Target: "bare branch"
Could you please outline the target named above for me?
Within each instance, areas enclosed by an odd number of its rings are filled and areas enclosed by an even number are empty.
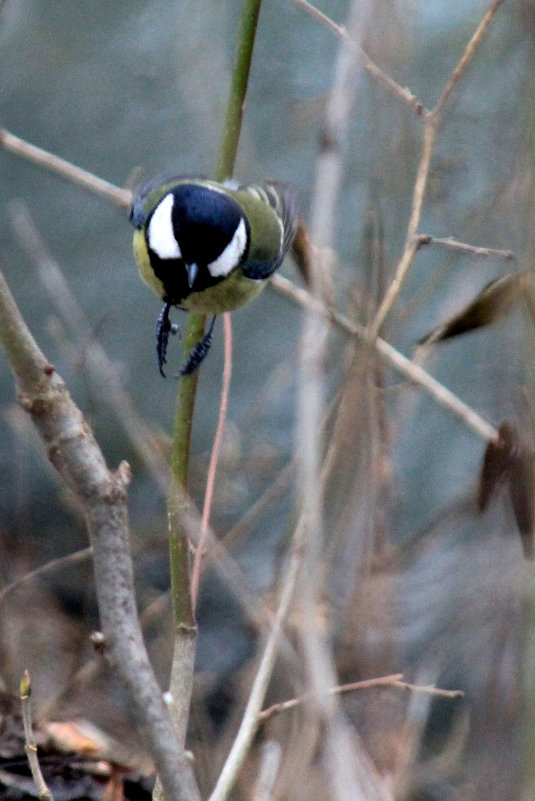
[[[0,146],[12,153],[26,159],[92,191],[97,194],[106,198],[122,208],[129,208],[132,201],[132,193],[128,190],[120,188],[77,166],[47,151],[29,143],[0,127]]]
[[[386,86],[389,90],[419,115],[423,114],[425,110],[422,101],[413,94],[408,88],[402,87],[394,80],[380,69],[350,35],[345,27],[337,24],[330,18],[306,0],[291,0],[294,4],[300,7],[345,41],[345,43],[358,53],[359,57],[363,60],[364,68],[369,75]]]
[[[453,699],[465,696],[462,690],[448,690],[437,688],[433,685],[415,685],[402,681],[403,674],[394,674],[355,682],[334,687],[329,690],[330,695],[340,695],[352,692],[379,687],[390,687],[427,693]],[[259,713],[259,720],[263,723],[275,715],[292,710],[300,706],[308,700],[308,696],[305,695],[275,704]]]
[[[397,687],[415,692],[421,692],[453,699],[464,697],[464,691],[460,690],[447,690],[438,688],[434,685],[417,685],[401,681],[393,681],[393,686]]]
[[[20,694],[22,706],[22,712],[25,740],[25,749],[31,773],[41,801],[54,801],[54,798],[44,779],[39,763],[37,752],[37,746],[34,739],[33,730],[31,708],[31,683],[29,671],[26,670],[20,684]]]
[[[440,405],[452,413],[458,418],[479,437],[485,441],[498,439],[498,431],[421,367],[406,357],[383,339],[378,338],[371,343],[380,355],[399,372],[426,392]],[[364,326],[354,323],[338,311],[328,308],[318,301],[306,290],[298,287],[281,275],[273,275],[269,282],[274,289],[302,307],[315,308],[335,325],[349,334],[369,343],[369,336]]]
[[[325,255],[333,249],[335,224],[343,177],[348,134],[362,63],[358,51],[342,42],[336,58],[332,90],[327,104],[321,140],[322,147],[317,160],[310,216],[310,229],[313,235],[313,256],[310,261],[311,293],[315,302],[305,313],[300,336],[297,404],[299,461],[298,486],[301,514],[306,532],[304,547],[302,578],[299,585],[297,614],[302,622],[297,631],[306,669],[305,679],[311,698],[308,708],[311,725],[321,728],[321,757],[328,765],[326,779],[329,795],[337,801],[348,801],[357,797],[391,801],[392,796],[385,782],[375,769],[367,752],[348,723],[336,698],[328,694],[328,689],[336,684],[336,671],[331,644],[325,628],[314,624],[322,612],[325,588],[328,584],[328,562],[324,559],[325,537],[323,498],[325,489],[321,468],[324,450],[322,426],[325,415],[325,365],[327,329],[321,310],[321,274],[325,267]],[[353,40],[360,42],[367,27],[370,3],[352,0],[348,9],[348,29]]]
[[[300,520],[295,530],[291,557],[280,595],[281,599],[258,668],[237,735],[214,789],[208,801],[225,801],[229,794],[248,752],[259,723],[259,716],[270,678],[275,664],[284,623],[289,612],[303,560],[303,547],[307,529],[303,520]]]
[[[491,257],[516,261],[516,254],[512,251],[488,248],[476,246],[461,242],[449,237],[442,238],[424,234],[418,234],[418,240],[419,246],[430,245],[437,245],[446,247],[450,249],[484,258]]]
[[[216,472],[222,445],[225,429],[232,368],[232,331],[230,313],[226,312],[223,316],[225,337],[224,336],[225,348],[224,367],[218,421],[214,441],[211,452],[203,507],[201,531],[196,550],[191,579],[191,589],[192,607],[196,608],[197,599],[202,567],[203,553],[208,541],[208,529],[212,504]]]
[[[108,644],[107,654],[125,688],[142,736],[148,746],[169,801],[196,801],[200,798],[189,762],[178,740],[148,659],[137,617],[129,539],[126,492],[130,477],[130,468],[124,461],[116,471],[109,471],[91,430],[71,398],[62,380],[48,363],[26,326],[2,274],[0,272],[0,340],[17,381],[17,394],[20,402],[30,415],[43,440],[50,460],[67,485],[72,490],[84,512],[93,552],[96,587],[102,628]]]
[[[86,561],[92,557],[92,547],[87,547],[76,552],[50,560],[45,564],[37,568],[26,573],[18,579],[3,587],[0,593],[0,604],[2,604],[7,596],[19,588],[41,576],[46,575]]]
[[[338,686],[330,689],[330,694],[342,694],[355,691],[377,687],[391,686],[402,679],[403,674],[392,674],[392,675],[360,681]],[[263,723],[272,717],[283,712],[291,710],[301,705],[308,700],[308,696],[303,695],[299,697],[276,703],[264,710],[259,715],[259,720]]]
[[[424,117],[424,125],[422,149],[413,191],[411,211],[403,253],[394,271],[394,276],[369,328],[369,338],[377,337],[384,322],[395,304],[419,246],[417,234],[429,172],[432,153],[437,130],[434,117],[428,113]]]
[[[495,0],[490,5],[473,35],[466,47],[464,53],[452,72],[448,81],[443,91],[432,112],[436,118],[440,117],[448,100],[466,71],[476,52],[496,13],[505,0]]]

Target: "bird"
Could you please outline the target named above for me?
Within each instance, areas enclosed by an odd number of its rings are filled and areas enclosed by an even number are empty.
[[[214,315],[208,331],[195,347],[180,373],[185,376],[194,372],[209,351],[216,314],[234,310],[257,296],[266,284],[268,278],[282,263],[295,237],[298,221],[295,193],[285,183],[270,180],[258,185],[242,185],[232,180],[221,183],[203,178],[180,175],[152,180],[135,193],[129,218],[134,227],[133,244],[134,255],[141,278],[165,302],[156,325],[156,347],[158,367],[163,378],[169,335],[177,332],[177,326],[171,323],[169,314],[172,307],[196,313]]]

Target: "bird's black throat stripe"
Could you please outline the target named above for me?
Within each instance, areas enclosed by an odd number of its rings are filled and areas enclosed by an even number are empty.
[[[172,305],[179,307],[193,291],[200,292],[216,285],[222,281],[222,276],[212,277],[206,267],[199,265],[199,272],[193,289],[189,286],[186,266],[183,259],[162,259],[148,247],[148,251],[152,269],[155,275],[161,282],[165,291],[164,300]]]

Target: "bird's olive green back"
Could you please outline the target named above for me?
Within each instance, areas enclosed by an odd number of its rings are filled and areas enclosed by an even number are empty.
[[[234,190],[227,190],[229,195],[236,200],[243,210],[250,226],[250,247],[247,258],[252,261],[271,262],[277,257],[281,250],[282,244],[282,221],[271,206],[262,187],[253,186]]]

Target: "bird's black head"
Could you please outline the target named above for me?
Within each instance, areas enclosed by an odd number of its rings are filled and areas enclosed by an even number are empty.
[[[172,222],[174,234],[180,248],[184,261],[188,264],[193,262],[198,264],[200,268],[214,264],[231,243],[244,217],[240,206],[230,197],[222,192],[206,186],[192,183],[179,185],[172,190],[174,201],[172,211]],[[237,262],[221,266],[221,274],[228,274]],[[239,258],[243,257],[243,248],[239,247]]]
[[[167,298],[179,305],[191,291],[200,292],[222,281],[246,258],[249,247],[250,228],[247,220],[239,204],[223,191],[202,183],[184,182],[172,187],[157,203],[147,218],[145,233],[152,269],[164,286]]]

